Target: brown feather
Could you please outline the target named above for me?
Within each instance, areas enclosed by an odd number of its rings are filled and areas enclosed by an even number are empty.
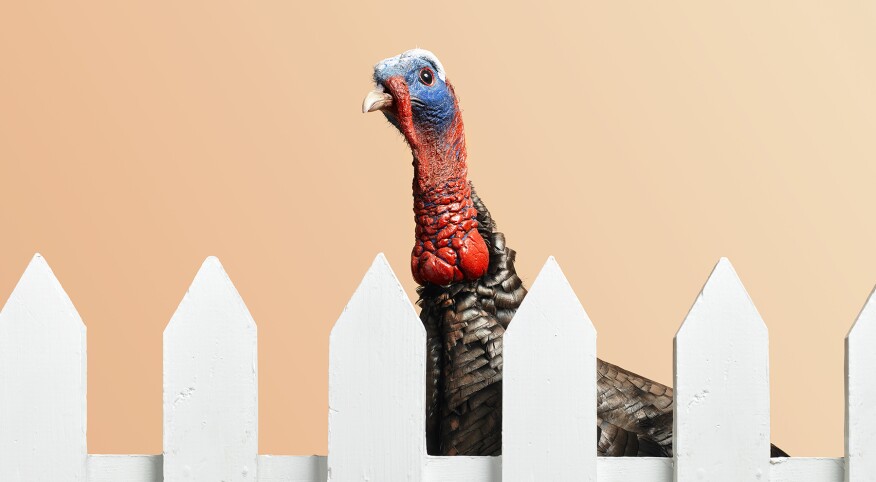
[[[502,377],[502,336],[526,294],[526,290],[514,267],[516,253],[506,246],[504,235],[498,231],[489,212],[472,187],[472,202],[478,212],[479,232],[487,244],[490,254],[489,270],[480,279],[445,286],[427,285],[419,288],[421,318],[427,331],[427,449],[432,455],[499,455],[501,451]],[[672,456],[673,389],[598,359],[597,364],[597,453],[602,456]],[[780,449],[771,445],[771,456],[788,456]]]

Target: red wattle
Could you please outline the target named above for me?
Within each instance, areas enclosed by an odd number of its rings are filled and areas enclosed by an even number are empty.
[[[411,254],[411,265],[413,276],[418,283],[425,284],[447,285],[456,282],[480,278],[487,272],[489,264],[489,253],[486,243],[478,231],[477,212],[471,200],[471,189],[464,177],[447,183],[440,189],[427,194],[419,193],[415,196],[416,242]]]
[[[473,230],[467,238],[463,242],[459,250],[460,266],[463,273],[467,279],[475,279],[481,277],[486,273],[489,265],[489,253],[485,242],[478,231]]]
[[[430,252],[425,252],[418,257],[412,255],[412,264],[413,274],[416,281],[422,284],[427,282],[439,285],[448,285],[454,281],[454,272],[459,270]]]

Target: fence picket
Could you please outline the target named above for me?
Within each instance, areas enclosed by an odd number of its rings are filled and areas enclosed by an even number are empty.
[[[697,480],[722,481],[763,480],[769,479],[769,407],[768,333],[765,325],[729,261],[723,257],[714,269],[675,337],[675,379],[674,434],[675,478],[676,482]]]
[[[42,256],[35,254],[0,313],[0,480],[7,482],[53,481],[82,482],[86,480],[87,449],[86,438],[86,329],[72,303]]]
[[[556,261],[551,256],[545,264],[509,327],[504,338],[503,437],[503,480],[507,482],[526,481],[596,481],[596,331]]]
[[[873,381],[873,373],[876,366],[876,296],[875,289],[870,295],[845,339],[846,358],[845,363],[846,378],[845,382],[846,396],[845,444],[846,458],[845,482],[876,482],[876,414],[873,409],[876,404],[876,385]]]
[[[329,399],[329,444],[328,477],[330,481],[421,481],[425,454],[425,331],[404,291],[384,256],[380,253],[374,261],[332,330],[330,340]]]
[[[188,480],[207,481],[257,481],[257,412],[258,404],[257,381],[257,327],[243,301],[217,259],[211,256],[203,264],[164,332],[164,480],[168,482]]]
[[[869,297],[846,337],[846,458],[769,458],[769,377],[767,329],[729,261],[720,259],[675,337],[674,459],[596,457],[596,410],[585,410],[596,398],[596,332],[556,261],[549,257],[504,337],[503,457],[432,457],[425,454],[425,332],[406,294],[382,254],[376,258],[331,332],[329,386],[329,456],[257,456],[257,325],[217,259],[206,259],[164,332],[164,451],[162,455],[88,455],[86,440],[86,327],[43,257],[35,255],[0,312],[0,481],[164,481],[217,480],[243,482],[315,482],[356,480],[510,482],[532,480],[609,482],[634,479],[653,482],[703,480],[715,481],[876,482],[876,415],[876,388],[871,375],[876,362],[876,289]]]

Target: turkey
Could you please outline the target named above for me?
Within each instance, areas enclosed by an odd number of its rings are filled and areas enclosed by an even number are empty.
[[[411,256],[411,270],[417,283],[422,320],[427,333],[427,448],[431,455],[500,455],[501,449],[503,334],[527,292],[514,267],[515,252],[507,246],[491,215],[467,178],[466,140],[457,97],[440,61],[429,50],[415,49],[379,62],[374,69],[375,88],[363,101],[363,112],[380,111],[404,137],[413,154],[413,192],[415,223],[415,243]],[[598,359],[597,393],[598,454],[604,456],[672,456],[673,389]],[[773,446],[772,456],[787,455]]]

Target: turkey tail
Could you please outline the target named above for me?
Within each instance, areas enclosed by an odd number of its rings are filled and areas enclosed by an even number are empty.
[[[790,455],[788,454],[780,448],[776,446],[773,444],[771,444],[770,451],[770,457],[790,457]]]

